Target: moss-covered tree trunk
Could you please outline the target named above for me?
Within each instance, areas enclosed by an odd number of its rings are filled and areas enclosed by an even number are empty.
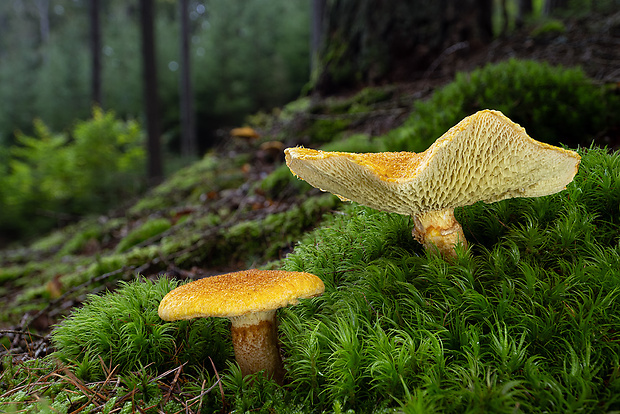
[[[414,78],[423,75],[440,56],[452,47],[464,52],[471,51],[491,40],[492,34],[491,14],[492,10],[492,0],[441,0],[437,1],[385,0],[335,0],[327,3],[324,18],[322,43],[317,66],[314,73],[315,91],[326,93],[363,84],[376,84],[386,80],[395,81]]]

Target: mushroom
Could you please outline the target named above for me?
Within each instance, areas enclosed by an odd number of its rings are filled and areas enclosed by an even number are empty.
[[[460,243],[466,247],[467,243],[461,226],[454,217],[454,209],[481,201],[489,203],[515,197],[537,197],[560,192],[571,182],[578,169],[581,157],[575,152],[536,141],[529,137],[523,128],[498,111],[484,110],[465,118],[439,138],[426,151],[419,153],[403,152],[361,153],[329,152],[298,147],[285,149],[286,162],[292,173],[324,191],[329,191],[344,200],[351,200],[376,209],[412,216],[414,221],[413,236],[428,249],[435,250],[447,258],[456,256],[455,246]]]
[[[309,298],[320,295],[324,292],[324,284],[317,276],[303,272],[293,272],[278,270],[262,270],[253,269],[200,279],[181,286],[168,293],[159,304],[158,313],[163,320],[170,321],[200,317],[225,317],[231,320],[232,341],[236,360],[245,376],[262,370],[281,384],[285,375],[277,343],[276,321],[275,317],[276,309],[289,305],[296,305],[299,299]]]

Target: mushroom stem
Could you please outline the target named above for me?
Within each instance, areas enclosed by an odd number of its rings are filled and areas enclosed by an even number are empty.
[[[284,371],[277,343],[277,336],[275,310],[256,312],[229,318],[232,323],[231,329],[235,358],[244,376],[263,370],[266,376],[273,378],[278,384],[282,384],[284,376]]]
[[[422,244],[426,249],[431,251],[436,250],[445,258],[452,258],[456,257],[455,246],[460,243],[466,248],[467,244],[462,228],[455,217],[453,208],[439,210],[427,212],[412,216],[415,224],[412,234],[415,239]]]

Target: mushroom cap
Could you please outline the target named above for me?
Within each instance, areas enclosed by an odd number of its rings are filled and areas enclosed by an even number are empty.
[[[262,270],[253,269],[200,279],[181,286],[168,293],[161,301],[158,310],[159,316],[163,319],[168,321],[201,317],[234,317],[256,312],[263,312],[298,303],[298,299],[314,297],[323,293],[324,287],[322,280],[315,275],[303,272],[291,272],[279,270]]]
[[[578,169],[580,157],[577,153],[534,140],[527,135],[524,128],[513,122],[499,111],[484,110],[465,118],[449,130],[423,153],[401,152],[369,153],[365,154],[320,151],[298,147],[285,149],[287,164],[292,172],[315,187],[334,194],[345,200],[351,200],[376,209],[408,215],[416,215],[421,213],[468,205],[481,201],[488,203],[514,197],[534,197],[552,194],[562,190],[571,182]]]

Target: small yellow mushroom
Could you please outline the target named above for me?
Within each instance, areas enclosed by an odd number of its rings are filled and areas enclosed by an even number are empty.
[[[167,294],[160,303],[158,313],[163,320],[170,321],[200,317],[226,317],[232,321],[231,331],[235,357],[244,376],[263,370],[267,376],[272,377],[279,383],[283,383],[284,371],[277,343],[275,312],[278,308],[297,304],[299,299],[305,299],[320,295],[324,292],[324,284],[317,276],[303,272],[293,272],[278,270],[262,270],[253,269],[204,278],[178,287]]]

